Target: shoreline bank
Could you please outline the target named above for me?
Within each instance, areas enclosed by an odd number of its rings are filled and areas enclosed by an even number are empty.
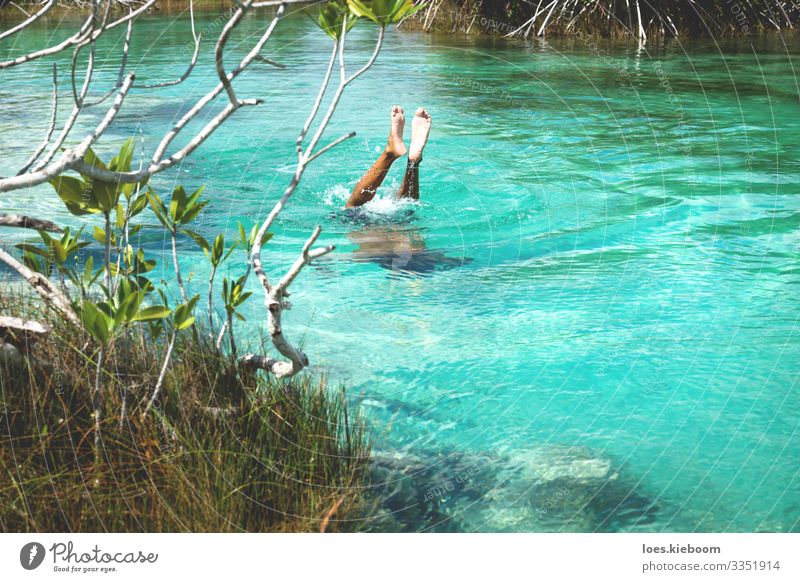
[[[800,26],[800,5],[784,7],[778,0],[767,0],[757,3],[742,3],[737,0],[709,0],[699,5],[688,0],[672,3],[672,6],[654,9],[650,6],[633,1],[622,6],[601,1],[590,4],[576,0],[557,0],[551,3],[511,0],[504,3],[497,0],[429,0],[424,8],[396,26],[399,30],[431,32],[459,35],[476,35],[525,38],[538,37],[574,38],[581,35],[605,38],[637,38],[641,40],[671,38],[749,37],[771,32],[794,33]],[[12,2],[0,0],[0,22],[27,19],[22,9],[33,15],[39,2]],[[188,11],[189,0],[159,0],[149,14],[166,14]],[[45,17],[86,13],[86,6],[71,1],[54,6]],[[230,0],[195,0],[193,9],[197,12],[216,10],[230,6]]]

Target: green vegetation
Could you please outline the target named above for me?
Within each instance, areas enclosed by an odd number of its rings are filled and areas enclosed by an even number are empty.
[[[85,176],[60,176],[50,182],[68,210],[85,221],[100,217],[91,234],[101,248],[94,252],[82,229],[53,235],[40,229],[38,241],[17,244],[24,266],[53,282],[56,292],[70,298],[68,307],[50,311],[21,295],[9,298],[6,290],[0,311],[47,325],[49,333],[32,334],[23,327],[0,327],[2,406],[0,440],[0,463],[7,478],[0,488],[2,527],[7,531],[170,531],[305,530],[332,529],[360,503],[358,492],[368,466],[369,442],[358,417],[351,425],[342,391],[329,392],[323,379],[302,376],[282,381],[263,375],[237,359],[233,333],[234,318],[244,320],[238,310],[251,294],[243,289],[250,269],[236,279],[223,278],[221,295],[231,350],[227,352],[213,339],[215,285],[213,274],[240,244],[249,253],[256,232],[239,225],[240,238],[226,249],[222,233],[210,244],[190,227],[208,204],[200,187],[190,195],[179,185],[166,202],[147,185],[104,182]],[[194,312],[200,295],[187,296],[175,248],[178,236],[190,237],[206,254],[213,267],[207,291],[210,329],[198,326]],[[144,228],[165,229],[171,237],[177,293],[165,282],[156,283],[147,276],[157,263],[133,243],[133,235]],[[90,150],[83,161],[97,168],[129,172],[134,146],[129,139],[107,165]]]
[[[591,34],[602,36],[664,37],[683,35],[696,36],[750,35],[760,32],[794,27],[800,23],[800,5],[774,0],[558,0],[431,0],[427,8],[404,26],[453,32],[480,32],[516,36],[568,35]]]
[[[28,356],[22,359],[0,357],[0,469],[4,476],[0,486],[0,529],[7,531],[318,531],[324,519],[327,531],[347,529],[347,520],[363,504],[359,492],[368,465],[369,445],[360,417],[348,417],[343,392],[327,389],[324,381],[303,375],[281,383],[260,377],[220,353],[198,332],[197,337],[179,336],[172,367],[166,375],[163,389],[147,415],[142,415],[159,372],[159,356],[164,346],[143,334],[119,334],[107,352],[101,375],[103,389],[100,455],[95,456],[92,394],[97,355],[71,325],[47,315],[18,295],[9,298],[7,293],[0,311],[22,313],[52,325],[52,332],[39,340],[13,332],[2,338]]]

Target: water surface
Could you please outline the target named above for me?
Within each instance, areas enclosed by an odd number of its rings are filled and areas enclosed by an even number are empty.
[[[314,367],[347,384],[374,427],[376,450],[391,483],[402,472],[389,518],[369,522],[375,529],[537,531],[797,531],[800,511],[798,378],[800,374],[800,197],[800,129],[795,39],[674,42],[641,50],[634,45],[591,45],[579,40],[526,43],[392,32],[376,65],[347,92],[326,135],[331,139],[352,129],[359,135],[311,165],[269,244],[265,262],[274,278],[287,269],[315,224],[323,226],[322,244],[337,244],[338,251],[302,273],[283,323],[290,338],[304,345]],[[199,227],[208,237],[263,218],[289,180],[296,159],[292,145],[313,98],[330,49],[327,39],[303,16],[286,19],[263,54],[286,64],[286,70],[257,65],[236,85],[239,97],[263,97],[264,105],[243,109],[181,167],[152,180],[163,196],[178,182],[193,188],[205,183],[212,202]],[[376,199],[360,214],[346,213],[341,208],[353,184],[385,144],[390,107],[397,102],[410,114],[423,105],[433,114],[433,131],[421,170],[421,203],[398,204],[391,197],[403,175],[399,161]],[[21,165],[47,123],[50,63],[42,60],[32,68],[0,72],[2,172],[6,176]],[[216,82],[210,43],[206,43],[196,73],[186,84],[152,93],[134,92],[99,150],[110,151],[130,134],[149,152],[192,95],[201,95]],[[179,77],[192,50],[187,20],[173,15],[143,18],[134,37],[131,66],[143,83]],[[48,186],[0,196],[0,211],[22,211],[73,224]],[[50,21],[19,43],[0,47],[4,55],[66,36],[68,22]],[[186,240],[180,258],[194,292],[204,292],[205,258]],[[248,17],[232,41],[229,63],[249,49],[265,19]],[[350,37],[349,67],[367,60],[375,31],[361,26]],[[92,91],[99,96],[116,78],[116,57],[102,62]],[[245,310],[253,338],[265,319],[254,279],[255,297]],[[152,253],[166,250],[166,240],[145,230],[140,243]],[[197,25],[209,39],[219,33],[215,16],[203,15]],[[225,269],[234,276],[245,269],[241,255]],[[168,261],[157,276],[173,280]],[[69,84],[62,74],[61,91],[68,98]],[[96,123],[102,107],[83,126]],[[221,99],[203,119],[219,111]]]

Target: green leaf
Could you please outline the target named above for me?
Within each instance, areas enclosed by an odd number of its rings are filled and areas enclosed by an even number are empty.
[[[148,201],[146,196],[144,193],[140,193],[129,205],[129,216],[132,217],[136,216],[142,212],[147,205]]]
[[[342,28],[345,16],[347,16],[347,31],[351,30],[357,23],[359,19],[359,15],[349,8],[343,0],[333,0],[323,5],[312,18],[323,31],[334,40],[338,40],[341,36]]]
[[[38,230],[40,231],[37,231],[40,237],[44,243],[48,248],[51,246],[53,239],[47,232],[43,230]],[[68,231],[64,231],[67,232],[68,234]]]
[[[242,305],[252,294],[252,292],[246,292],[242,294],[239,296],[236,306]]]
[[[91,148],[89,148],[84,155],[83,160],[85,163],[96,168],[103,169],[107,169],[106,165],[97,157]]]
[[[169,316],[172,311],[168,308],[164,306],[149,306],[139,311],[131,321],[150,321],[164,318]]]
[[[148,323],[148,329],[150,336],[152,340],[156,340],[160,336],[163,331],[163,324],[161,320],[155,320]]]
[[[214,266],[218,266],[224,250],[224,236],[221,232],[215,239],[211,251],[211,261]]]
[[[138,249],[133,262],[133,266],[136,273],[145,273],[151,271],[156,265],[156,259],[146,259],[143,249]]]
[[[114,324],[116,327],[133,322],[138,311],[143,297],[138,291],[132,292],[130,290],[129,284],[127,288],[121,292],[122,297],[114,315]],[[120,290],[123,290],[121,285]]]
[[[85,196],[87,189],[87,184],[79,179],[68,176],[59,176],[49,181],[72,215],[85,215],[91,213],[95,213],[100,210],[90,205],[91,200],[90,196]]]
[[[167,211],[160,197],[152,190],[148,189],[145,195],[154,213],[161,224],[166,227],[172,230],[172,224],[167,215]]]
[[[118,229],[122,230],[125,220],[125,210],[121,204],[118,202],[115,208],[116,216],[116,225]]]
[[[52,243],[53,256],[58,264],[62,264],[66,261],[67,257],[67,252],[64,246],[61,242],[57,240],[53,240]]]
[[[209,244],[207,240],[202,236],[198,233],[189,229],[181,229],[180,232],[190,237],[203,251],[207,253],[209,248]]]
[[[169,208],[169,215],[173,223],[179,223],[184,211],[186,202],[186,193],[183,186],[177,186],[173,191]]]
[[[230,256],[240,243],[237,241],[235,241],[221,259],[221,262],[225,262]]]
[[[82,304],[80,310],[80,316],[81,322],[89,334],[96,340],[104,344],[111,338],[111,321],[110,317],[91,301],[85,300]]]
[[[98,226],[93,226],[93,237],[96,241],[102,245],[104,245],[106,241],[107,234],[105,230]],[[111,234],[110,243],[112,246],[116,246],[116,237],[113,232]]]
[[[100,274],[100,270],[96,273],[93,272],[94,264],[94,260],[92,256],[88,256],[84,269],[83,280],[84,285],[87,286],[94,282],[99,275]]]
[[[364,2],[360,0],[346,0],[347,4],[351,11],[357,15],[368,19],[376,23],[381,24],[377,14],[373,10],[369,2]]]
[[[192,325],[195,321],[195,317],[193,315],[193,311],[199,299],[199,295],[195,295],[185,303],[176,308],[174,316],[174,326],[177,331],[185,329]]]
[[[122,146],[118,154],[113,158],[109,164],[109,169],[113,171],[122,172],[126,172],[130,171],[131,164],[134,150],[134,142],[132,138],[128,138]]]
[[[28,252],[23,254],[23,263],[30,269],[47,277],[49,277],[50,271],[50,261],[45,259],[44,261],[35,255]]]
[[[188,224],[193,221],[208,203],[210,201],[203,201],[194,204],[186,209],[180,218],[179,222],[184,225]]]
[[[116,207],[119,196],[118,195],[116,184],[97,180],[92,181],[92,194],[100,210],[110,213]]]
[[[198,199],[205,189],[205,184],[199,188],[186,200],[185,207],[190,208],[197,203]]]
[[[412,15],[427,5],[423,3],[415,5],[412,0],[346,0],[347,4],[351,10],[358,15],[368,19],[380,26],[384,27],[397,22]]]
[[[24,252],[22,253],[31,253],[46,258],[50,258],[50,253],[49,249],[44,248],[27,243],[19,243],[14,246]]]

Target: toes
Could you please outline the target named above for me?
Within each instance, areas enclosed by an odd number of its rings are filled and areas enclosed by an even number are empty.
[[[415,116],[422,117],[428,119],[430,119],[430,115],[425,108],[421,107],[416,110],[415,115]]]
[[[392,107],[392,116],[401,115],[403,114],[403,110],[401,106],[397,105],[396,105]]]

